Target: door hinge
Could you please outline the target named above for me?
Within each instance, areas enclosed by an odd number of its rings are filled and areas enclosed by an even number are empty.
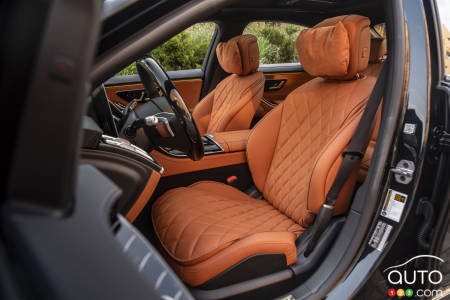
[[[431,144],[432,150],[433,150],[441,152],[450,152],[450,134],[446,131],[439,127],[435,127],[433,130],[433,137],[432,146]]]

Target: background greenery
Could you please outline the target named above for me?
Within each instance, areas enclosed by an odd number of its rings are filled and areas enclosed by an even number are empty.
[[[305,27],[297,25],[284,23],[264,22],[252,22],[244,29],[244,34],[252,34],[256,36],[258,40],[258,45],[260,53],[260,64],[286,63],[297,62],[299,61],[295,45],[295,41],[299,34]]]
[[[175,70],[196,69],[201,68],[206,53],[215,29],[215,23],[198,23],[183,31],[161,45],[149,52],[148,54],[158,61],[167,71]],[[260,54],[260,64],[299,62],[295,46],[295,40],[300,32],[304,27],[296,25],[283,23],[263,22],[252,22],[244,29],[244,34],[252,34],[257,37]],[[137,74],[134,62],[116,75],[128,75]]]

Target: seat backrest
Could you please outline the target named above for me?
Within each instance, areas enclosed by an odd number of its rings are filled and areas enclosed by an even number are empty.
[[[304,84],[289,94],[285,101],[270,112],[257,124],[250,135],[247,146],[248,163],[256,186],[273,206],[303,226],[311,225],[325,199],[327,193],[331,186],[342,161],[342,153],[350,141],[376,81],[376,77],[359,75],[367,68],[370,48],[370,22],[368,18],[356,15],[346,15],[325,20],[310,29],[302,31],[296,42],[300,60],[306,72],[318,77]],[[356,180],[357,168],[344,186],[336,203],[335,214],[344,214],[348,208]]]
[[[208,94],[195,108],[192,115],[201,134],[227,131],[248,129],[263,94],[265,78],[262,72],[258,72],[259,62],[259,53],[256,36],[250,35],[239,35],[225,42],[219,43],[216,50],[217,57],[220,65],[227,72],[232,74],[220,82],[213,91]]]

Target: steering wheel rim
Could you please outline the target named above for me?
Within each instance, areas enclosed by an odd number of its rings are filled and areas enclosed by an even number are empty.
[[[175,114],[177,122],[181,125],[190,144],[187,148],[188,150],[187,156],[194,160],[200,160],[204,155],[204,149],[202,139],[194,120],[181,95],[161,65],[155,60],[153,58],[147,57],[136,62],[136,67],[142,83],[150,98],[162,96],[164,97]]]

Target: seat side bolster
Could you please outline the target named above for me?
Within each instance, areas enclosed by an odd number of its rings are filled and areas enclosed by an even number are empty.
[[[332,139],[319,155],[314,165],[310,180],[307,204],[308,210],[316,214],[318,213],[320,208],[324,202],[327,194],[333,183],[343,159],[342,154],[350,141],[357,126],[363,111],[359,111],[359,113],[355,114]],[[342,214],[346,212],[350,203],[357,172],[353,172],[343,188],[335,205],[334,215]],[[354,169],[357,171],[359,166]]]
[[[195,122],[200,134],[202,135],[206,133],[211,116],[211,112],[213,107],[215,93],[215,89],[212,91],[203,98],[195,107],[193,111],[192,116]]]
[[[283,107],[282,103],[264,116],[253,129],[249,136],[247,144],[247,158],[249,167],[256,187],[263,192],[265,183],[272,161],[280,130]]]
[[[192,286],[196,286],[200,285],[234,265],[251,256],[261,254],[284,254],[286,257],[286,265],[290,265],[296,262],[297,259],[295,241],[296,235],[290,232],[265,232],[263,233],[256,233],[235,242],[208,259],[195,265],[186,266],[178,263],[173,260],[169,260],[170,264],[180,277],[185,282]]]

